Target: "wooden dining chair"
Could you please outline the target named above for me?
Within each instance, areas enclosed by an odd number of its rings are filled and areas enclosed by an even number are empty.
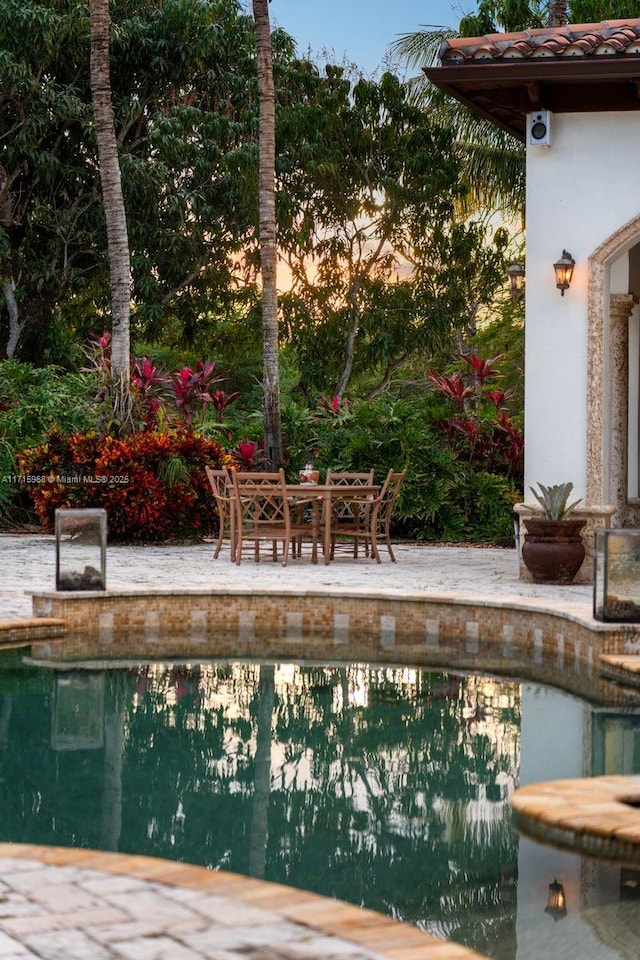
[[[364,521],[369,506],[360,499],[349,499],[345,493],[345,499],[332,499],[331,517],[330,519],[332,532],[335,530],[336,534],[340,535],[341,525],[355,527],[357,518]],[[335,471],[328,468],[325,483],[350,488],[361,486],[372,486],[374,482],[374,470],[363,472]],[[350,536],[353,541],[353,556],[358,557],[359,540],[356,535]],[[332,553],[335,545],[335,540],[332,533]],[[369,544],[365,542],[365,550],[368,556]]]
[[[235,560],[235,519],[232,501],[232,486],[230,476],[226,468],[215,469],[205,465],[205,471],[214,497],[218,518],[218,535],[214,551],[214,559],[218,558],[225,538],[229,538],[231,559]]]
[[[378,546],[378,535],[383,537],[392,562],[396,562],[390,539],[390,526],[394,510],[407,472],[406,468],[400,472],[390,470],[383,484],[380,494],[372,504],[370,515],[368,520],[371,551],[377,562],[381,562]]]
[[[390,539],[390,526],[393,513],[406,473],[406,469],[400,472],[395,472],[391,469],[388,473],[382,486],[379,495],[367,501],[367,510],[366,514],[354,512],[354,518],[351,523],[345,522],[338,530],[338,534],[350,538],[361,540],[370,547],[371,554],[377,563],[382,563],[378,547],[378,539],[383,537],[392,562],[396,562]],[[332,536],[332,557],[334,551],[333,534]]]
[[[282,543],[282,565],[287,566],[290,550],[293,556],[293,545],[299,538],[310,538],[312,545],[312,561],[317,563],[318,523],[317,498],[311,496],[307,498],[291,497],[288,493],[283,469],[275,473],[245,472],[230,471],[234,492],[233,499],[235,511],[235,563],[241,564],[243,545],[246,541],[253,542],[255,562],[260,561],[260,544],[264,541],[272,543],[272,559],[277,560],[277,544]],[[297,509],[307,504],[313,505],[309,521],[299,519]]]

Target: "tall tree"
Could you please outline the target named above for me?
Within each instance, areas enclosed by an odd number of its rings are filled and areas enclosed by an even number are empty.
[[[112,339],[111,369],[114,412],[117,420],[124,422],[128,419],[131,407],[130,380],[130,315],[131,289],[129,243],[111,93],[110,65],[109,18],[109,0],[89,0],[91,35],[90,73],[103,201],[106,223],[111,293]]]
[[[275,90],[268,0],[253,0],[259,101],[259,232],[262,287],[263,371],[263,397],[265,441],[268,460],[273,467],[282,463],[282,443],[280,413],[278,306],[275,186]]]
[[[433,27],[400,37],[393,46],[396,53],[405,58],[407,65],[419,71],[407,84],[411,100],[447,126],[454,135],[454,151],[462,166],[462,174],[469,187],[460,206],[463,214],[474,214],[488,207],[503,210],[510,216],[519,214],[524,219],[525,183],[525,149],[512,135],[479,117],[431,84],[423,74],[421,68],[435,63],[441,42],[459,34],[447,27]],[[481,3],[477,16],[467,16],[460,24],[458,32],[464,36],[473,36],[496,32],[498,28],[484,11]],[[523,29],[519,19],[510,29]]]
[[[484,224],[456,219],[455,206],[466,188],[460,184],[460,163],[453,154],[451,133],[407,100],[405,86],[388,72],[378,82],[360,79],[353,86],[341,68],[327,67],[327,76],[316,86],[310,80],[304,101],[279,100],[279,186],[285,199],[279,208],[279,247],[288,261],[292,279],[290,290],[280,298],[289,342],[293,345],[301,374],[300,389],[308,393],[328,392],[339,397],[354,389],[375,393],[385,389],[398,370],[423,357],[449,348],[456,331],[466,341],[479,315],[503,284],[506,232],[487,229]]]

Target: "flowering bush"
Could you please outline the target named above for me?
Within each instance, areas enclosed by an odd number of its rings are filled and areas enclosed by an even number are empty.
[[[207,464],[214,467],[233,462],[215,441],[208,440],[185,428],[166,432],[142,432],[119,438],[88,433],[77,433],[67,437],[59,431],[51,432],[45,443],[22,452],[17,457],[18,465],[43,528],[53,533],[56,508],[104,507],[107,511],[110,542],[125,541],[154,542],[177,538],[190,538],[212,533],[217,526],[217,519],[204,468]]]
[[[263,469],[266,459],[266,455],[264,447],[264,441],[255,441],[244,439],[239,441],[238,445],[231,455],[234,462],[241,471],[252,471]]]
[[[208,405],[212,404],[216,412],[216,421],[220,422],[227,406],[240,396],[239,392],[226,393],[222,388],[211,392],[213,385],[224,378],[213,361],[197,360],[194,369],[186,366],[170,374],[146,357],[131,357],[131,379],[133,406],[132,421],[136,429],[155,430],[158,426],[160,410],[165,411],[165,419],[176,421],[190,429],[197,418],[204,422]],[[105,332],[100,336],[93,336],[85,349],[85,354],[91,365],[85,371],[93,374],[97,385],[96,399],[99,404],[109,404],[112,389],[111,372],[111,334]],[[116,425],[111,422],[107,429],[113,429]]]
[[[500,356],[487,361],[474,355],[462,358],[470,369],[466,371],[457,371],[450,375],[441,375],[429,370],[429,377],[439,393],[453,403],[456,415],[442,420],[439,425],[449,447],[457,457],[471,465],[488,473],[511,478],[521,482],[523,469],[524,441],[522,430],[504,406],[510,400],[506,393],[498,389],[488,389],[488,382],[499,377],[495,365]]]

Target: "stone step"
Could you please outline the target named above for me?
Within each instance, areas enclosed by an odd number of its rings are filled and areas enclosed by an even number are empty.
[[[629,687],[640,688],[640,654],[602,654],[600,658],[603,676],[612,679]]]

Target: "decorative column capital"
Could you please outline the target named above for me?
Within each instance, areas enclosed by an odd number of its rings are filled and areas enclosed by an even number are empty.
[[[612,323],[628,321],[635,305],[639,302],[637,297],[632,294],[610,294],[610,322]]]

